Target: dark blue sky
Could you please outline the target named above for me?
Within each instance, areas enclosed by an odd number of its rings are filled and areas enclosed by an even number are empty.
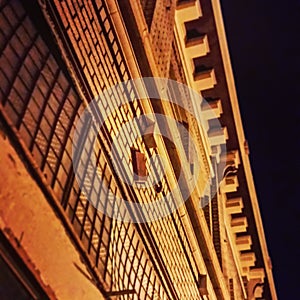
[[[245,133],[249,143],[251,164],[260,205],[270,254],[272,260],[275,280],[279,299],[295,300],[299,299],[300,287],[299,277],[300,259],[300,248],[297,243],[300,235],[300,117],[300,1],[294,0],[281,1],[259,0],[221,0],[226,30],[244,126]]]

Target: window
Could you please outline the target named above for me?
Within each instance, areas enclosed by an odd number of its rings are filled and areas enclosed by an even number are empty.
[[[37,280],[27,267],[10,243],[1,230],[0,233],[0,299],[5,300],[18,299],[18,300],[41,299],[50,299],[40,285]]]

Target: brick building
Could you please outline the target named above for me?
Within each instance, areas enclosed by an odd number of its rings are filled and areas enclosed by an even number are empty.
[[[249,153],[242,125],[223,23],[219,0],[121,0],[98,0],[76,1],[44,0],[36,1],[2,0],[0,4],[0,130],[0,299],[211,299],[277,299],[270,262],[248,157]],[[91,151],[95,152],[97,168],[83,171],[83,181],[102,203],[102,209],[88,201],[88,193],[81,189],[74,173],[72,145],[76,123],[87,105],[105,90],[121,82],[140,77],[169,78],[191,87],[206,99],[209,107],[199,104],[199,109],[207,119],[206,133],[196,128],[194,118],[182,108],[158,99],[147,98],[124,105],[109,118],[95,139],[97,144]],[[125,136],[124,144],[135,145],[127,165],[141,175],[162,173],[162,167],[158,164],[154,169],[147,163],[156,152],[167,159],[171,167],[158,184],[147,189],[129,186],[120,179],[112,163],[110,147],[122,124],[131,119],[151,112],[171,116],[195,136],[196,144],[201,155],[201,179],[192,191],[188,181],[193,173],[193,163],[187,168],[178,160],[183,152],[189,158],[186,136],[180,130],[164,124],[171,135],[177,136],[178,145],[158,135],[132,141],[131,133]],[[155,220],[151,222],[131,222],[110,217],[105,211],[116,211],[119,215],[131,218],[143,218],[143,212],[133,209],[132,203],[151,202],[168,193],[181,171],[184,178],[179,192],[170,199],[176,203],[186,189],[191,193],[185,204],[161,219],[158,211],[147,212]],[[117,105],[119,95],[113,93],[100,104],[100,115],[110,105]],[[123,93],[135,96],[137,87],[128,84]],[[139,129],[143,135],[155,123],[146,121]],[[125,209],[118,207],[118,196],[129,201]],[[221,127],[215,127],[210,112],[218,117]],[[110,193],[99,188],[100,182],[104,182]],[[75,146],[77,153],[84,150],[79,142]],[[224,172],[220,174],[218,167],[225,164]],[[86,133],[79,141],[90,138]],[[154,89],[161,89],[153,81]],[[203,182],[208,180],[208,189]]]

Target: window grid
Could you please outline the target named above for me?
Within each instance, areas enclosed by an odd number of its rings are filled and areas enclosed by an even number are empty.
[[[0,10],[1,18],[11,30],[1,31],[3,53],[0,66],[1,75],[5,80],[1,88],[1,101],[7,114],[17,128],[41,170],[63,205],[69,218],[91,257],[94,264],[99,270],[105,281],[109,283],[112,290],[124,288],[136,288],[136,295],[122,296],[122,299],[166,299],[167,295],[158,277],[133,225],[112,220],[93,207],[74,179],[71,155],[71,148],[75,122],[82,111],[81,102],[68,80],[38,33],[33,36],[28,35],[24,42],[11,42],[16,37],[10,32],[26,32],[33,27],[28,16],[15,16],[15,24],[10,24],[3,16],[6,7],[11,7],[12,12],[22,10],[21,1],[8,2]],[[83,57],[88,57],[92,62],[82,59],[84,73],[91,86],[95,85],[94,92],[98,92],[108,86],[129,78],[129,74],[127,70],[104,6],[101,1],[91,2],[79,11],[71,12],[72,18],[78,14],[80,25],[93,33],[82,45]],[[176,230],[185,231],[178,220],[175,227],[173,220],[165,221],[159,220],[158,225],[162,234],[169,236],[164,242],[160,242],[161,236],[156,233],[156,229],[151,230],[161,250],[169,248],[169,256],[164,258],[172,277],[192,283],[191,272],[186,279],[176,269],[189,271],[186,257],[178,262],[178,254],[183,247],[176,238]],[[106,183],[115,196],[120,196],[114,179],[102,153],[100,148],[97,152],[97,167],[90,179],[89,172],[82,176],[93,185],[102,176],[101,180]],[[116,115],[121,125],[131,117],[142,113],[141,105],[137,102],[126,108],[126,114]],[[63,20],[68,31],[79,44],[83,40],[81,32],[74,33],[74,26],[70,26],[70,20]],[[154,190],[138,191],[140,198],[149,197],[152,201],[158,198]],[[108,209],[113,209],[114,199],[104,199]],[[134,145],[146,152],[144,143],[141,139]],[[87,48],[87,44],[93,49],[101,49],[101,56],[97,55]],[[164,178],[162,184],[164,193],[168,192],[169,187]],[[85,22],[82,16],[94,18],[95,22]],[[101,26],[100,39],[98,38],[97,26]],[[61,13],[67,14],[68,9],[61,7]],[[120,91],[112,97],[117,102]],[[21,67],[13,66],[12,61],[18,62]],[[129,86],[127,93],[135,93]],[[179,292],[183,288],[178,284],[176,288]],[[64,5],[70,2],[61,2],[56,5]],[[30,48],[24,44],[29,39]],[[12,65],[8,69],[3,67],[8,64]],[[97,15],[94,10],[96,6],[98,10]],[[100,75],[99,70],[105,70]],[[189,253],[189,260],[193,259]],[[118,266],[112,269],[113,264]],[[101,80],[94,81],[96,77]],[[112,133],[116,134],[114,127]]]

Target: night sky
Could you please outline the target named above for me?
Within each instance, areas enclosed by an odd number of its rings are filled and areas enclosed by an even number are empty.
[[[279,299],[295,300],[299,299],[300,287],[300,247],[297,242],[300,237],[300,140],[300,83],[300,0],[279,1],[261,0],[221,0],[225,25],[244,127],[246,137],[249,143],[251,164],[265,230],[269,251],[272,261],[276,287]]]

